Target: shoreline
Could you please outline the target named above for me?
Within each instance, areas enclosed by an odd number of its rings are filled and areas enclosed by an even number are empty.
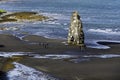
[[[97,59],[89,61],[85,61],[78,63],[74,63],[68,62],[64,60],[59,60],[43,59],[36,59],[30,58],[33,61],[29,61],[29,57],[24,59],[19,62],[25,65],[30,66],[36,69],[47,73],[62,79],[63,80],[77,80],[81,79],[86,80],[100,80],[98,79],[103,80],[119,80],[120,78],[119,79],[120,74],[119,76],[119,69],[118,66],[120,66],[119,64],[120,58],[103,59]],[[113,71],[117,69],[118,71]],[[34,63],[34,64],[31,63],[35,62]]]
[[[114,53],[119,54],[120,50],[119,51],[120,45],[120,43],[114,42],[106,42],[106,41],[104,42],[102,41],[96,43],[100,43],[98,44],[108,46],[111,48],[107,49],[99,49],[87,47],[82,51],[80,50],[78,46],[68,45],[67,45],[65,40],[51,39],[46,38],[39,36],[33,35],[29,35],[23,38],[22,40],[16,37],[11,35],[1,34],[0,35],[1,38],[0,43],[0,51],[3,52],[37,52],[43,54],[53,54],[51,53],[55,54],[54,53],[58,54],[70,52],[77,53],[81,52],[84,53],[95,53],[93,54],[102,53],[111,53],[109,54],[113,53],[112,54]]]
[[[81,79],[86,80],[99,80],[97,79],[104,80],[119,80],[120,73],[119,72],[118,73],[120,64],[119,63],[120,59],[119,57],[103,58],[99,58],[95,57],[94,60],[91,56],[90,58],[89,56],[93,55],[105,55],[110,54],[119,55],[120,53],[120,49],[119,51],[120,45],[120,44],[116,43],[104,42],[98,42],[105,45],[112,47],[108,49],[100,49],[90,48],[86,47],[85,50],[82,51],[78,48],[80,47],[69,45],[65,45],[65,40],[50,39],[38,36],[32,35],[27,36],[22,39],[22,40],[14,36],[10,35],[0,34],[1,39],[0,42],[0,51],[3,52],[26,52],[33,52],[32,54],[46,55],[53,54],[53,56],[57,54],[60,55],[62,54],[67,55],[75,55],[79,54],[79,56],[87,55],[90,59],[91,60],[87,60],[76,63],[70,61],[71,58],[60,59],[42,58],[33,58],[30,54],[29,56],[25,55],[20,55],[11,57],[11,59],[13,58],[12,62],[17,62],[26,66],[28,66],[40,71],[47,73],[63,80],[77,80]],[[3,58],[1,57],[0,59],[3,60],[3,63],[0,64],[0,70],[4,63],[4,60],[8,59],[7,58]],[[11,68],[7,69],[4,70],[11,70]],[[75,58],[73,56],[73,60],[77,59]],[[82,58],[77,58],[80,59],[82,60]],[[45,44],[47,43],[48,45]],[[13,64],[12,67],[13,69]],[[20,61],[19,59],[20,57]],[[11,63],[11,60],[10,61]]]
[[[63,59],[47,59],[47,58],[33,58],[28,56],[25,56],[23,55],[23,56],[14,56],[10,58],[3,58],[4,59],[0,58],[1,60],[3,60],[3,63],[0,64],[0,67],[1,67],[1,64],[5,64],[5,65],[3,65],[3,67],[4,69],[0,68],[1,70],[4,70],[4,72],[3,73],[7,73],[7,71],[15,70],[12,68],[15,67],[15,65],[13,66],[13,64],[15,62],[22,64],[22,65],[28,66],[30,68],[30,67],[36,70],[47,74],[59,79],[59,80],[79,80],[79,79],[83,79],[83,80],[99,80],[100,79],[100,80],[119,80],[120,78],[119,76],[120,76],[120,72],[119,72],[120,69],[119,69],[119,66],[120,66],[119,61],[120,61],[120,58],[119,57],[113,57],[113,58],[95,58],[93,59],[92,57],[91,60],[83,61],[77,63],[74,63],[74,62],[68,61],[69,60],[69,58],[68,59],[65,59],[63,58]],[[74,58],[73,58],[74,59]],[[21,69],[22,70],[22,69]],[[26,74],[27,74],[27,73]]]

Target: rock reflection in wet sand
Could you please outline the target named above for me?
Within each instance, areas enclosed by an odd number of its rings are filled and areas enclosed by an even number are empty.
[[[8,80],[7,73],[2,71],[0,71],[0,80]]]

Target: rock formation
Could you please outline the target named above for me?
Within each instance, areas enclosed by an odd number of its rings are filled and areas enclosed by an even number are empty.
[[[39,15],[39,13],[35,12],[14,12],[16,13],[12,13],[4,15],[0,17],[1,19],[0,18],[0,23],[7,22],[13,22],[20,21],[18,22],[31,21],[29,22],[34,21],[44,21],[49,19],[49,17],[43,15]]]
[[[71,19],[71,21],[68,35],[68,44],[76,45],[80,47],[82,49],[83,49],[85,45],[84,44],[84,33],[82,27],[82,23],[80,19],[80,17],[77,11],[73,12]]]

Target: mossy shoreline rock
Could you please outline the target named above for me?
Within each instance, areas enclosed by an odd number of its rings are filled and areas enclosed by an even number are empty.
[[[47,16],[40,15],[36,12],[16,12],[14,13],[13,13],[2,16],[1,17],[0,23],[5,22],[12,22],[21,21],[19,22],[24,21],[43,21],[49,19]]]
[[[0,14],[6,13],[8,12],[2,9],[0,9]]]

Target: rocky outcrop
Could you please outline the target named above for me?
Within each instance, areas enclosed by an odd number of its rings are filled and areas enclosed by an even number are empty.
[[[40,15],[36,12],[16,12],[14,13],[13,13],[1,16],[1,18],[0,23],[5,22],[13,22],[17,21],[21,22],[28,21],[43,21],[49,19],[47,16]]]
[[[84,33],[82,27],[82,23],[80,19],[80,17],[77,11],[75,12],[73,12],[71,19],[71,21],[68,35],[68,44],[76,45],[80,47],[81,49],[84,48],[85,44],[84,43]]]
[[[7,13],[7,11],[0,9],[0,14]]]

